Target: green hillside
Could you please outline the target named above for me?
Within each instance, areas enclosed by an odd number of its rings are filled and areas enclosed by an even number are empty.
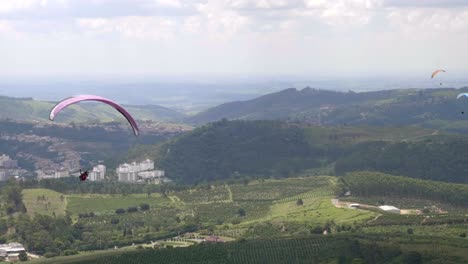
[[[219,121],[194,130],[165,144],[139,147],[132,150],[127,158],[151,158],[157,161],[170,177],[179,182],[192,183],[217,180],[267,177],[282,178],[300,174],[309,175],[318,170],[322,173],[335,173],[339,175],[354,171],[371,170],[416,178],[463,183],[468,183],[468,137],[463,135],[453,135],[434,130],[415,127],[310,127],[306,125],[284,123],[277,121]]]
[[[366,92],[337,92],[307,88],[300,90],[291,88],[279,92],[266,95],[248,101],[227,103],[207,110],[187,119],[190,123],[201,124],[220,120],[224,118],[232,120],[236,119],[247,120],[290,120],[315,124],[330,125],[418,125],[426,127],[455,131],[468,132],[468,123],[465,116],[461,112],[466,111],[468,107],[467,99],[464,98],[457,100],[456,95],[462,92],[467,92],[468,88],[454,89],[408,89]]]
[[[67,207],[67,201],[64,195],[58,192],[46,189],[41,189],[29,189],[23,190],[23,202],[26,208],[28,214],[32,216],[36,214],[55,215],[65,215],[65,211]]]
[[[44,122],[48,121],[50,111],[56,103],[35,100],[31,98],[15,98],[0,96],[0,106],[2,110],[0,113],[0,119],[10,119],[22,121],[37,121]],[[79,103],[64,110],[56,119],[57,122],[73,122],[78,123],[82,122],[97,121],[102,122],[121,121],[125,120],[118,111],[107,105],[89,102]],[[125,106],[128,111],[137,119],[144,120],[151,120],[179,122],[184,118],[184,114],[178,112],[164,107],[152,105],[146,106]]]
[[[424,259],[425,263],[440,263],[439,261],[446,263],[463,263],[463,258],[450,256],[440,250],[422,255],[416,251],[411,251],[412,247],[401,248],[395,245],[383,244],[373,244],[370,239],[364,239],[358,240],[352,237],[341,236],[343,237],[323,237],[271,240],[259,240],[253,241],[203,245],[184,248],[154,250],[150,249],[142,250],[129,250],[125,252],[104,252],[100,254],[54,258],[49,260],[33,261],[32,263],[42,264],[55,263],[82,264],[105,264],[110,263],[121,264],[146,264],[161,263],[168,264],[175,263],[236,264],[261,263],[278,264],[289,263],[293,264],[306,263],[415,263],[413,259]]]

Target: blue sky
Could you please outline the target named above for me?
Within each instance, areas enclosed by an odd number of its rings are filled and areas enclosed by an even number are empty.
[[[264,76],[285,75],[303,76],[326,75],[371,75],[393,73],[426,74],[436,68],[442,68],[459,73],[468,72],[468,1],[458,0],[218,0],[0,0],[0,76],[58,75],[115,75],[204,76],[217,75]]]

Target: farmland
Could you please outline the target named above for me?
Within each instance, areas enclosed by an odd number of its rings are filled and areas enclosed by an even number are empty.
[[[128,196],[118,195],[71,195],[67,196],[68,205],[67,210],[73,214],[77,214],[85,212],[89,212],[110,213],[114,211],[119,208],[127,208],[131,206],[137,206],[143,203],[149,204],[151,206],[159,206],[170,202],[170,200],[166,198],[162,198],[159,194],[152,194],[150,198],[145,194],[133,194]]]
[[[143,264],[164,263],[230,263],[234,264],[255,263],[340,263],[350,263],[354,260],[366,261],[362,263],[387,263],[392,260],[396,262],[391,263],[399,263],[410,254],[408,248],[399,248],[385,243],[375,244],[369,242],[368,238],[356,240],[348,236],[325,237],[315,236],[307,238],[283,239],[252,240],[241,243],[237,242],[230,243],[201,245],[183,248],[151,250],[151,249],[107,251],[96,253],[95,257],[91,254],[85,254],[66,258],[44,259],[31,262],[35,264],[65,263],[72,264],[83,264],[94,263],[98,264],[117,263]],[[424,259],[430,263],[462,263],[464,252],[457,252],[455,257],[447,256],[446,252],[455,248],[451,247],[435,248],[433,253],[429,252],[424,255]],[[411,251],[417,248],[424,250],[428,248],[424,245],[410,246]],[[369,252],[376,252],[375,255]]]
[[[53,259],[65,263],[156,263],[155,258],[164,262],[181,262],[187,258],[200,263],[254,263],[261,259],[267,259],[271,263],[300,263],[304,259],[319,259],[328,255],[318,256],[316,252],[330,252],[356,239],[365,243],[378,241],[382,247],[392,246],[394,242],[409,245],[398,249],[401,258],[409,248],[419,251],[434,247],[433,240],[437,239],[437,248],[450,248],[456,264],[458,258],[466,258],[462,249],[468,248],[467,241],[462,236],[468,229],[464,208],[417,198],[406,198],[384,197],[386,202],[414,210],[431,205],[451,212],[442,215],[434,210],[425,215],[398,215],[360,209],[338,208],[330,201],[336,197],[339,180],[331,175],[282,179],[256,180],[235,184],[202,185],[164,193],[118,195],[102,194],[62,194],[44,189],[27,189],[23,190],[27,211],[52,215],[51,211],[44,210],[43,201],[37,197],[47,196],[54,208],[62,205],[60,212],[70,212],[73,223],[81,229],[80,239],[70,246],[81,253],[69,258],[42,259],[37,263],[53,263]],[[162,247],[177,246],[173,242],[165,240],[194,230],[202,235],[214,235],[223,237],[227,240],[248,241],[243,243],[235,242],[205,246],[195,246],[182,249],[139,250],[128,246],[134,243],[139,246],[157,240]],[[344,199],[351,201],[367,202],[372,205],[383,201],[376,196],[359,197]],[[326,236],[321,234],[325,230],[332,235]],[[107,251],[116,246],[120,249]],[[59,214],[59,208],[54,210],[55,214]],[[347,237],[343,243],[342,236]],[[95,254],[90,252],[98,249]]]
[[[32,215],[36,214],[55,215],[64,215],[67,207],[67,201],[64,195],[60,193],[51,190],[45,189],[27,189],[23,191],[23,201],[26,207],[28,214]]]

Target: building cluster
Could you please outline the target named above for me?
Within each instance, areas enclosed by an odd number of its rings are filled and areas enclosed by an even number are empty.
[[[148,159],[141,162],[136,162],[120,164],[116,170],[119,182],[139,183],[137,182],[144,183],[153,183],[157,184],[171,181],[165,177],[165,173],[163,170],[159,170],[155,169],[153,160]]]
[[[19,176],[21,174],[23,174],[23,170],[19,168],[16,160],[11,159],[8,155],[2,154],[0,157],[0,181],[5,181],[11,178]]]
[[[5,261],[18,261],[20,253],[25,252],[27,252],[22,244],[13,242],[14,243],[4,244],[0,244],[0,260]]]

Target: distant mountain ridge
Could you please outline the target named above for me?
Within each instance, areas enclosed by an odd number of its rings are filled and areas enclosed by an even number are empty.
[[[191,117],[187,118],[187,122],[194,124],[202,124],[217,121],[225,118],[231,120],[284,120],[304,122],[321,125],[406,125],[411,124],[437,128],[448,128],[454,130],[461,127],[468,132],[468,126],[460,114],[464,109],[468,110],[468,103],[466,99],[456,99],[456,95],[461,92],[467,92],[468,88],[456,89],[452,88],[430,89],[402,89],[367,92],[341,92],[308,88],[300,90],[292,88],[265,95],[251,100],[226,103],[212,108]]]
[[[0,96],[0,119],[10,119],[22,121],[34,121],[45,122],[49,121],[49,112],[56,103],[56,102],[39,101],[32,98],[16,98]],[[90,121],[97,122],[123,121],[125,120],[118,111],[105,104],[90,102],[75,104],[64,110],[56,117],[56,122],[73,122],[77,123]],[[136,119],[143,120],[149,120],[171,122],[181,122],[186,116],[179,112],[165,107],[154,105],[144,105],[140,106],[128,105],[123,105]]]

